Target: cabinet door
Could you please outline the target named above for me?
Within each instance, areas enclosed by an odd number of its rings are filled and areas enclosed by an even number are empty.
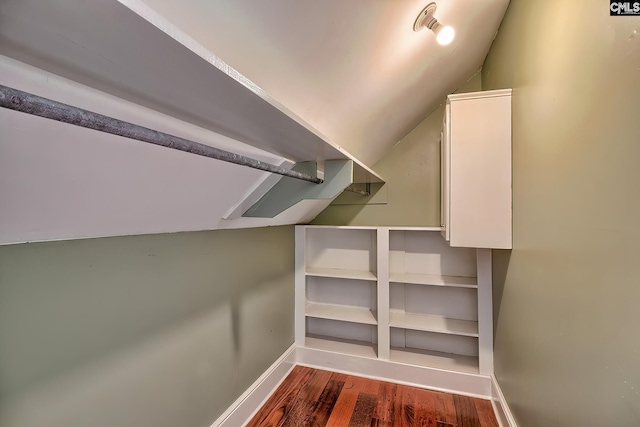
[[[450,101],[450,120],[448,127],[450,132],[449,165],[449,230],[449,241],[452,246],[484,248],[511,248],[511,226],[512,222],[511,201],[511,107],[510,96],[487,96]]]

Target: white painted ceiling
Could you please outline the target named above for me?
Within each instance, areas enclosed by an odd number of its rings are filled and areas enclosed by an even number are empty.
[[[416,33],[412,27],[416,16],[430,0],[273,0],[269,1],[243,0],[145,0],[146,4],[263,89],[278,101],[364,163],[372,165],[442,102],[445,95],[455,90],[479,70],[494,38],[509,0],[439,0],[436,15],[440,22],[455,27],[456,39],[448,46],[438,46],[434,34],[426,30]]]

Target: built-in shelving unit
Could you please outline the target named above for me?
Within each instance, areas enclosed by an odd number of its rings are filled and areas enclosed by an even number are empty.
[[[322,350],[335,351],[368,357],[376,357],[377,315],[377,263],[376,230],[372,228],[319,228],[309,227],[304,230],[308,244],[304,249],[304,257],[303,276],[298,297],[305,308],[300,310],[304,317],[300,321],[300,327],[304,329],[305,345]]]
[[[450,362],[443,365],[457,366],[461,357],[465,362],[466,371],[479,372],[478,351],[478,315],[476,250],[471,248],[451,248],[437,232],[418,230],[397,230],[389,230],[389,319],[391,348],[390,359],[394,361],[411,360],[413,364],[438,362],[440,368],[448,358]]]
[[[296,233],[296,340],[301,347],[321,352],[313,354],[314,359],[333,367],[337,355],[361,357],[414,368],[443,370],[462,374],[489,375],[492,371],[491,289],[490,250],[452,247],[441,237],[439,228],[297,226]]]

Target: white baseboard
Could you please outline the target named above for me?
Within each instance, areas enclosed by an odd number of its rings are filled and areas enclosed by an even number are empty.
[[[211,427],[235,427],[244,426],[255,414],[262,406],[273,392],[287,376],[296,364],[296,346],[294,343],[290,348],[263,373],[232,405],[213,423]]]
[[[497,381],[496,377],[492,374],[491,379],[491,385],[492,403],[495,415],[498,420],[500,427],[517,427],[517,424],[506,401]]]
[[[483,375],[457,372],[433,368],[408,365],[385,360],[375,359],[337,353],[305,347],[298,347],[296,351],[296,360],[298,365],[306,366],[370,378],[439,391],[487,399],[491,399],[492,395],[491,382],[491,377]]]
[[[338,372],[428,389],[486,399],[491,399],[493,408],[500,427],[518,427],[494,375],[488,376],[450,371],[432,368],[401,364],[389,361],[336,353],[304,347],[296,347],[295,343],[277,360],[213,423],[211,427],[233,427],[244,426],[255,414],[296,365],[301,365]]]

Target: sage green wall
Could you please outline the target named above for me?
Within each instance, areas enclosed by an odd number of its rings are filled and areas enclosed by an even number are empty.
[[[0,426],[5,427],[109,427],[132,426],[175,427],[207,427],[293,343],[294,232],[291,226],[283,227],[151,235],[27,244],[0,247]]]
[[[496,313],[495,355],[496,376],[521,427],[587,427],[594,426],[638,427],[640,423],[640,56],[640,17],[609,17],[608,2],[589,0],[512,0],[483,68],[482,79],[484,89],[513,87],[513,179],[514,247],[512,253],[496,253],[495,309]]]
[[[440,226],[440,137],[444,108],[444,103],[427,117],[405,137],[384,157],[374,165],[373,169],[385,179],[387,190],[387,204],[361,205],[330,205],[313,220],[312,224],[329,225],[380,226]],[[479,72],[456,92],[469,92],[481,90],[481,80]]]

